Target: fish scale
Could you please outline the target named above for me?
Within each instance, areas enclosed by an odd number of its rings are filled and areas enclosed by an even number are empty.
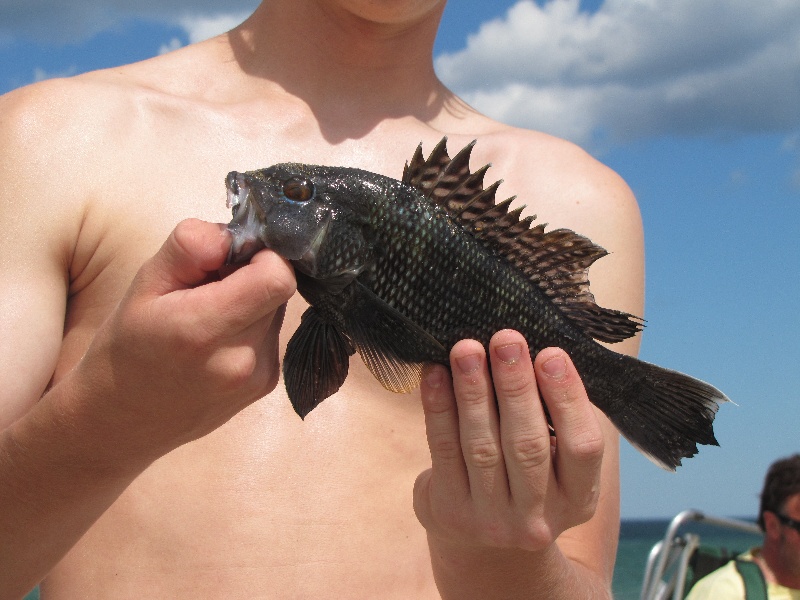
[[[558,335],[537,323],[547,323],[568,327],[565,319],[546,318],[532,322],[531,315],[546,313],[550,309],[538,295],[536,289],[521,281],[518,273],[500,258],[487,252],[477,241],[455,224],[439,219],[440,228],[429,226],[433,222],[427,214],[421,214],[418,219],[408,221],[391,233],[396,236],[398,229],[408,233],[402,244],[423,251],[391,253],[384,261],[377,260],[374,280],[369,281],[374,292],[414,321],[449,348],[459,340],[469,336],[486,342],[496,330],[508,328],[534,333],[526,335],[534,353],[557,340],[562,344],[569,337],[585,337],[576,329]],[[426,265],[435,265],[438,273],[446,273],[447,277],[427,278],[414,286],[415,274]],[[404,211],[408,219],[409,211]]]
[[[500,329],[518,329],[528,341],[532,356],[545,347],[558,346],[567,351],[581,376],[590,399],[634,446],[663,468],[672,469],[697,452],[697,444],[716,444],[712,425],[718,406],[728,398],[713,386],[688,376],[610,350],[596,340],[612,343],[634,336],[642,327],[641,318],[597,305],[589,289],[587,269],[607,251],[567,228],[548,231],[532,217],[521,218],[522,207],[511,209],[513,198],[495,202],[499,182],[484,188],[483,179],[488,167],[469,171],[470,144],[450,159],[443,139],[425,159],[419,146],[398,180],[358,169],[288,163],[246,173],[230,173],[227,179],[229,203],[233,209],[231,262],[248,260],[260,247],[270,248],[294,264],[299,291],[310,305],[288,344],[283,366],[285,385],[295,411],[302,417],[340,388],[347,376],[350,357],[357,352],[384,388],[403,393],[416,388],[425,362],[448,364],[450,348],[462,338],[477,339],[487,346],[492,335]]]

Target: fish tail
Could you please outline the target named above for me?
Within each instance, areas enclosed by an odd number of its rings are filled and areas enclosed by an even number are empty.
[[[674,471],[681,463],[681,458],[694,456],[698,452],[697,444],[719,445],[714,435],[712,424],[720,403],[729,401],[726,395],[711,385],[681,373],[660,367],[623,355],[619,355],[626,370],[638,372],[639,376],[612,402],[613,408],[605,412],[624,437],[652,461],[663,468]]]

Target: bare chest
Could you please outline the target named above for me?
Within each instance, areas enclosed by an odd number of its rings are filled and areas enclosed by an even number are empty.
[[[298,590],[298,597],[342,597],[348,590],[331,590],[330,581],[347,581],[347,589],[363,589],[366,597],[377,597],[386,589],[399,589],[407,597],[425,597],[434,590],[424,533],[413,515],[411,492],[416,475],[427,466],[428,458],[422,415],[417,394],[400,396],[384,391],[355,357],[344,389],[302,422],[292,411],[281,382],[273,393],[252,405],[220,429],[163,457],[131,485],[53,574],[50,588],[93,590],[100,596],[115,596],[123,588],[149,590],[151,596],[171,596],[190,591],[208,596],[257,586],[268,598],[288,589]],[[265,144],[263,153],[252,143],[247,153],[223,143],[213,152],[190,149],[201,140],[193,136],[190,144],[182,144],[168,152],[147,152],[148,144],[138,146],[133,160],[97,185],[107,193],[93,199],[76,246],[62,356],[58,367],[63,372],[79,359],[100,324],[111,313],[142,263],[154,255],[177,222],[190,217],[220,223],[229,221],[224,181],[229,170],[253,169],[281,159]],[[283,348],[297,325],[306,304],[298,297],[291,300],[280,339]],[[125,548],[125,564],[118,564],[118,548]],[[403,565],[392,564],[398,553],[405,557]],[[191,582],[179,574],[193,573]],[[117,573],[114,579],[101,573]]]

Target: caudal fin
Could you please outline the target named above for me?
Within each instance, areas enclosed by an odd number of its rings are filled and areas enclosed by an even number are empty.
[[[698,452],[697,444],[719,445],[714,435],[712,424],[720,403],[728,401],[727,396],[711,385],[678,372],[666,369],[631,358],[636,364],[628,364],[642,375],[638,389],[627,391],[631,396],[624,404],[620,411],[609,411],[609,417],[621,433],[630,443],[662,468],[674,471],[681,463],[681,458],[694,456]],[[624,403],[615,402],[615,408]]]

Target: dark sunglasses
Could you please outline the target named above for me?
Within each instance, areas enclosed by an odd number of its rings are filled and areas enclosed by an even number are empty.
[[[788,517],[780,513],[774,513],[780,522],[780,523],[789,527],[800,533],[800,520],[796,520]]]

